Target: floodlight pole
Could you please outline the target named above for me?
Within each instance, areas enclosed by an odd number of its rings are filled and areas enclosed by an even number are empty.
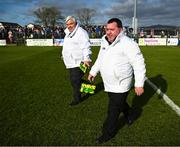
[[[137,13],[137,0],[134,0],[134,15],[132,23],[133,32],[133,36],[136,37],[137,37],[137,28],[138,24]]]

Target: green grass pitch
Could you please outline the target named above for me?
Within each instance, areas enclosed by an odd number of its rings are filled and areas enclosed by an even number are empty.
[[[78,105],[73,107],[69,106],[72,96],[68,73],[60,57],[61,47],[43,47],[9,46],[0,48],[0,145],[10,146],[18,145],[25,146],[34,145],[50,146],[85,145],[95,145],[95,140],[101,133],[101,127],[106,115],[108,100],[107,95],[103,90],[103,84],[100,76],[97,77],[95,82],[97,89],[96,93],[88,98]],[[145,84],[145,91],[144,96],[136,97],[132,88],[128,98],[128,102],[136,111],[138,116],[132,126],[128,127],[125,123],[124,117],[120,115],[119,131],[113,139],[102,145],[137,146],[165,146],[180,146],[180,118],[153,90],[149,85]],[[179,88],[180,78],[180,47],[140,47],[144,55],[147,69],[147,77],[165,93],[180,107],[180,92]],[[93,47],[93,63],[96,59],[99,47]]]

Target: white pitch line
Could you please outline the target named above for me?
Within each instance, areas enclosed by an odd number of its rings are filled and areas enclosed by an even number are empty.
[[[180,117],[180,109],[169,97],[165,94],[154,84],[146,77],[146,81],[156,92],[158,94],[161,96],[162,96],[163,100],[178,114]]]

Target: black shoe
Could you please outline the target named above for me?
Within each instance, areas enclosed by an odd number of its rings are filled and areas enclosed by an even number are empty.
[[[104,135],[101,136],[96,139],[96,144],[101,144],[105,142],[106,142],[112,138],[112,137]]]
[[[70,104],[70,106],[74,106],[78,104],[79,104],[80,101],[75,101],[73,100]]]
[[[133,120],[131,116],[127,116],[126,119],[127,123],[129,126],[133,124]]]

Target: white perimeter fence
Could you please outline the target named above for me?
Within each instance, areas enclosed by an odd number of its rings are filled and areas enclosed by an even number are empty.
[[[175,46],[180,45],[180,40],[177,38],[139,38],[138,42],[139,46]],[[63,41],[65,40],[61,39],[26,39],[26,45],[29,46],[61,46],[63,45]],[[90,39],[91,45],[92,46],[100,46],[101,42],[101,39]],[[0,46],[5,46],[7,45],[6,40],[0,40]]]

